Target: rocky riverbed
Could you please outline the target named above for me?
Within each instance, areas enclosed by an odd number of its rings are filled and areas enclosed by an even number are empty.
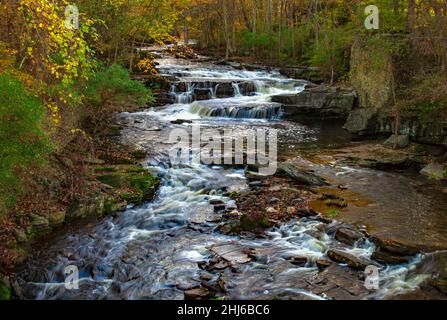
[[[15,297],[26,299],[336,299],[403,299],[411,296],[445,298],[445,292],[446,222],[444,215],[447,200],[442,191],[442,182],[424,180],[417,174],[396,172],[425,159],[411,159],[414,152],[388,149],[382,145],[353,144],[334,121],[330,126],[308,119],[309,105],[315,106],[315,116],[339,114],[334,118],[345,118],[355,103],[355,95],[350,91],[334,89],[318,89],[309,82],[288,78],[275,71],[245,70],[232,66],[164,57],[159,60],[159,71],[170,90],[159,95],[168,105],[132,113],[120,114],[116,120],[121,132],[122,144],[131,144],[144,151],[143,167],[160,180],[160,187],[153,201],[87,225],[80,226],[46,241],[36,248],[26,268],[11,281]],[[221,132],[230,127],[236,136],[244,136],[253,128],[278,130],[279,165],[276,175],[264,177],[243,166],[213,166],[197,163],[174,165],[168,155],[173,146],[168,140],[173,129],[191,131],[194,124]],[[80,290],[67,290],[64,285],[64,267],[74,264],[80,271]],[[376,267],[379,273],[377,289],[366,286],[366,267]],[[107,185],[117,183],[116,171],[104,167],[97,171]],[[307,106],[303,117],[283,118],[287,106]]]

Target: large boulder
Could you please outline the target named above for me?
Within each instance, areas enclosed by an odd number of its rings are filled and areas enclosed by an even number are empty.
[[[353,269],[358,270],[365,270],[368,266],[372,265],[377,266],[377,263],[365,258],[358,257],[344,251],[336,249],[331,249],[327,252],[327,256],[332,260],[336,262],[346,264]]]
[[[351,133],[360,135],[364,135],[375,134],[376,130],[375,120],[376,113],[374,109],[366,108],[359,108],[361,109],[356,109],[351,112],[348,117],[344,128]]]
[[[315,174],[303,169],[296,165],[292,163],[282,163],[278,165],[278,174],[284,174],[292,178],[301,183],[308,185],[319,186],[323,186],[328,184],[325,179]]]
[[[446,175],[447,169],[444,165],[437,163],[431,163],[422,169],[420,172],[423,175],[437,180],[441,180],[446,178]]]
[[[403,149],[409,146],[410,142],[410,139],[408,135],[397,135],[393,134],[389,139],[384,142],[385,146],[396,149]]]
[[[283,105],[284,114],[287,119],[295,116],[303,116],[301,115],[329,118],[335,118],[346,119],[356,103],[356,93],[351,89],[346,88],[332,87],[322,85],[313,87],[306,88],[303,92],[295,94],[283,94],[272,97],[272,101]]]

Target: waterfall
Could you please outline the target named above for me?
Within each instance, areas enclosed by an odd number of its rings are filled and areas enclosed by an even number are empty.
[[[238,83],[233,82],[232,85],[234,92],[234,96],[236,97],[240,97],[242,96],[239,85]]]
[[[189,110],[191,113],[199,115],[201,117],[222,117],[226,118],[249,119],[263,119],[272,120],[279,119],[281,115],[281,109],[280,105],[276,104],[261,105],[255,106],[251,105],[245,106],[241,105],[237,106],[230,106],[208,105],[197,102],[193,102],[190,106]]]

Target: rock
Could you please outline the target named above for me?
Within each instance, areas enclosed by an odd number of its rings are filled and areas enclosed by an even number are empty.
[[[356,96],[355,92],[350,89],[331,87],[323,85],[319,86],[307,88],[302,92],[298,94],[284,94],[272,97],[272,102],[281,103],[283,106],[284,112],[284,116],[288,118],[305,115],[329,118],[339,118],[346,119],[353,108],[355,106]]]
[[[424,275],[426,276],[426,280],[419,286],[424,289],[429,289],[433,288],[435,291],[440,292],[444,295],[444,300],[447,293],[447,251],[437,251],[437,252],[426,254],[423,259],[415,269],[410,272],[407,278],[420,277]]]
[[[215,205],[214,208],[214,212],[218,213],[224,211],[226,208],[225,204],[221,204],[219,205]]]
[[[301,80],[302,79],[310,81],[314,83],[322,83],[324,80],[322,76],[320,68],[302,66],[304,67],[283,67],[279,69],[280,74],[292,79],[297,79]]]
[[[335,235],[335,239],[339,241],[348,245],[352,246],[358,241],[363,238],[363,234],[359,231],[349,228],[345,227],[341,227],[336,230]]]
[[[13,234],[15,238],[18,243],[26,243],[28,240],[28,238],[25,231],[22,229],[21,229],[18,228],[13,230]]]
[[[301,256],[294,256],[296,257],[292,257],[292,260],[291,258],[290,263],[297,266],[304,267],[308,262],[308,261],[307,257]]]
[[[372,265],[376,265],[378,264],[374,262],[367,259],[357,257],[353,255],[343,251],[336,249],[331,249],[327,252],[327,256],[332,260],[336,262],[346,264],[350,267],[357,270],[365,270],[367,266]]]
[[[374,252],[371,257],[371,259],[372,259],[379,262],[389,264],[401,264],[410,262],[413,258],[412,256],[408,256],[398,255],[392,253],[384,250],[380,248],[379,248],[374,251]]]
[[[421,170],[420,173],[423,175],[437,180],[446,179],[446,168],[441,164],[435,163],[431,163]]]
[[[223,245],[217,245],[210,248],[210,251],[227,261],[232,265],[239,264],[244,264],[249,262],[253,259],[246,253],[250,250],[249,249],[240,245],[234,244],[227,244]]]
[[[272,207],[268,207],[267,209],[266,207],[266,213],[269,214],[274,214],[278,212],[276,209]]]
[[[374,236],[370,236],[370,240],[374,242],[378,248],[379,248],[383,251],[388,252],[394,255],[401,256],[414,256],[420,252],[419,248],[412,247],[401,243],[395,240]]]
[[[185,123],[192,123],[192,121],[191,120],[187,120],[177,119],[179,120],[174,120],[170,121],[171,124],[180,125],[184,124]]]
[[[44,231],[46,231],[49,227],[49,221],[47,217],[42,216],[35,214],[30,214],[30,223],[33,228],[34,229],[39,232]]]
[[[297,208],[293,207],[288,207],[287,209],[287,213],[290,215],[296,215],[298,211]]]
[[[222,205],[225,203],[221,200],[217,199],[213,199],[209,201],[210,204],[214,206],[215,205]]]
[[[49,217],[49,222],[51,227],[59,226],[60,225],[64,223],[66,215],[66,212],[64,211],[53,211],[55,212],[50,212]]]
[[[294,179],[299,182],[307,185],[322,186],[327,185],[325,179],[312,173],[306,171],[293,164],[289,163],[281,163],[278,167],[278,172],[286,175]]]
[[[395,149],[403,149],[409,146],[410,142],[410,137],[407,135],[392,135],[389,139],[384,142],[385,146]]]
[[[269,203],[271,204],[275,204],[281,201],[279,200],[281,199],[279,199],[275,197],[274,197],[270,199]]]
[[[316,264],[320,272],[331,266],[333,263],[333,262],[327,259],[318,259],[316,262]]]
[[[352,111],[349,115],[345,124],[344,128],[351,133],[362,135],[374,134],[376,130],[375,128],[376,126],[375,120],[376,110],[369,108],[361,108]]]
[[[187,290],[184,292],[185,300],[203,300],[208,298],[211,297],[211,293],[208,289],[201,287],[200,288],[196,288]]]
[[[319,215],[317,212],[312,209],[306,210],[308,209],[304,209],[301,208],[297,209],[297,213],[299,216],[306,217],[315,217]]]
[[[329,299],[342,300],[360,300],[365,298],[369,293],[365,286],[364,280],[360,279],[363,272],[357,271],[349,268],[343,267],[337,264],[333,263],[315,276],[310,276],[306,281],[309,285],[308,290],[314,294],[327,296]]]

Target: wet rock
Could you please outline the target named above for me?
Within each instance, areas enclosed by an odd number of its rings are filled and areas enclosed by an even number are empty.
[[[407,256],[394,254],[390,252],[384,250],[380,248],[377,248],[373,253],[371,257],[371,259],[372,259],[379,262],[389,264],[401,264],[410,262],[413,258],[413,256]]]
[[[430,254],[426,254],[420,264],[413,270],[409,274],[408,278],[421,277],[425,275],[426,279],[420,286],[424,289],[428,289],[432,288],[443,294],[445,299],[447,295],[447,251],[438,251]]]
[[[384,142],[385,146],[396,149],[403,149],[409,146],[410,142],[410,137],[407,135],[392,135],[389,139]]]
[[[435,163],[431,163],[421,170],[420,173],[423,175],[437,180],[446,179],[446,174],[445,176],[446,168],[441,164]]]
[[[296,266],[303,267],[308,263],[308,261],[307,257],[301,256],[294,256],[296,257],[292,257],[292,260],[291,258],[290,263]]]
[[[322,186],[327,185],[325,179],[321,177],[307,171],[291,163],[281,163],[278,167],[278,172],[286,175],[292,178],[301,183],[308,185]]]
[[[217,199],[214,199],[209,201],[210,204],[215,206],[216,205],[222,205],[225,203],[221,200]]]
[[[217,270],[222,270],[227,268],[231,266],[231,263],[228,261],[226,261],[220,257],[213,257],[211,260],[198,262],[198,266],[203,270],[205,270],[211,272]]]
[[[333,262],[327,259],[318,259],[316,262],[316,264],[320,272],[325,270],[326,268],[330,267],[333,263]]]
[[[250,262],[252,259],[249,254],[253,252],[250,249],[236,244],[228,244],[224,245],[219,245],[211,247],[210,250],[212,252],[223,259],[228,262],[232,265],[239,264],[244,264]]]
[[[361,278],[361,272],[344,267],[336,264],[332,264],[324,270],[313,277],[309,277],[306,281],[309,285],[309,289],[315,294],[321,295],[324,294],[330,299],[341,300],[358,300],[366,297],[369,293],[365,286],[364,282]]]
[[[218,213],[224,211],[226,208],[225,204],[220,204],[218,205],[214,205],[214,212]]]
[[[331,249],[327,252],[327,256],[332,260],[336,262],[346,264],[350,267],[357,270],[365,270],[367,266],[372,265],[376,265],[378,264],[370,260],[358,257],[355,256],[349,253],[336,249]]]
[[[341,227],[336,230],[335,235],[335,239],[339,241],[348,245],[352,246],[358,241],[363,238],[363,234],[359,231],[356,230],[352,228],[345,227]]]
[[[179,119],[178,120],[174,120],[170,121],[171,124],[180,125],[185,124],[183,123],[187,123],[189,124],[193,122],[191,120],[187,120]]]
[[[420,252],[418,248],[408,245],[399,242],[393,239],[375,236],[370,236],[370,240],[374,242],[378,248],[380,248],[383,252],[387,252],[394,255],[401,256],[414,256]]]
[[[356,98],[356,94],[353,90],[326,86],[322,86],[310,87],[306,88],[302,93],[296,94],[284,94],[272,97],[272,102],[281,103],[284,109],[285,118],[304,115],[323,117],[339,118],[346,119],[355,105]]]
[[[201,287],[199,288],[197,288],[186,290],[184,293],[185,300],[204,300],[209,298],[213,295],[212,294],[208,289]]]
[[[315,217],[319,215],[320,214],[312,209],[304,209],[300,208],[298,209],[297,210],[297,214],[302,217]]]

